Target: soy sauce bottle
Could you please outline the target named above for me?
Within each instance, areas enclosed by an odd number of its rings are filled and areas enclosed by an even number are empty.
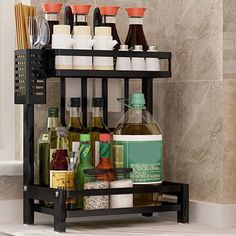
[[[146,8],[126,8],[125,10],[127,11],[129,18],[129,29],[125,42],[129,47],[130,50],[133,50],[135,45],[141,45],[143,46],[143,50],[146,51],[148,50],[148,46],[147,42],[143,29],[143,19]]]
[[[61,9],[61,8],[63,4],[57,3],[43,3],[42,6],[42,8],[45,14],[45,18],[47,21],[49,25],[50,33],[49,47],[51,47],[52,38],[53,30],[53,26],[55,25],[59,25],[59,16]]]
[[[83,25],[87,26],[88,24],[87,20],[87,16],[89,12],[91,5],[84,5],[76,4],[72,4],[71,6],[72,12],[74,16],[74,26]]]
[[[117,30],[116,25],[116,16],[118,12],[119,8],[119,6],[100,6],[99,9],[102,16],[102,26],[106,26],[111,27],[113,40],[115,40],[119,43],[114,47],[114,50],[119,50],[121,43]]]

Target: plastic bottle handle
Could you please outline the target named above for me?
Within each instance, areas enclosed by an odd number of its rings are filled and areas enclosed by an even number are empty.
[[[128,104],[124,102],[126,101],[129,101],[129,99],[121,98],[117,98],[117,101],[121,103],[123,105],[131,109],[133,108]]]

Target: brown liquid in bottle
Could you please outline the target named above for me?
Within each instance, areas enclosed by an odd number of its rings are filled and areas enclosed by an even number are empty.
[[[143,26],[140,24],[130,24],[129,26],[129,30],[126,38],[125,43],[126,44],[128,45],[130,49],[134,49],[134,46],[137,45],[142,45],[144,51],[148,50],[148,46],[146,38],[143,30]]]

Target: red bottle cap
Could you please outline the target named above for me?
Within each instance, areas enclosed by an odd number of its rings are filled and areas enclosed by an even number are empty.
[[[116,16],[120,7],[118,6],[100,6],[99,8],[101,15],[103,15]]]
[[[88,15],[91,5],[83,5],[77,4],[73,4],[72,3],[71,8],[73,14]]]
[[[100,140],[101,141],[110,141],[110,134],[100,134],[100,138],[99,136]]]
[[[64,4],[56,3],[43,3],[42,6],[43,11],[46,13],[60,13],[61,9],[61,8],[63,5]]]
[[[146,8],[125,8],[125,9],[127,12],[129,17],[143,17],[145,12]]]

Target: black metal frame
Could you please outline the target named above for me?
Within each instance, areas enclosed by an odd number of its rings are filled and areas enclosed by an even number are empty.
[[[151,216],[154,212],[171,211],[177,211],[177,221],[181,223],[188,223],[189,219],[189,186],[185,184],[164,182],[160,185],[142,186],[135,186],[132,188],[114,189],[94,190],[78,190],[70,191],[47,188],[35,185],[34,184],[34,104],[46,104],[46,78],[51,76],[60,78],[61,84],[61,119],[62,125],[66,125],[65,118],[65,77],[81,77],[82,106],[84,126],[87,126],[87,82],[88,78],[102,78],[102,95],[104,98],[104,120],[107,125],[108,121],[108,79],[113,78],[124,78],[124,94],[127,99],[129,95],[129,79],[136,78],[142,79],[142,90],[145,95],[147,107],[152,114],[153,108],[153,78],[162,78],[171,77],[171,53],[163,52],[124,52],[102,51],[80,50],[34,50],[28,49],[15,51],[15,104],[24,104],[24,204],[24,224],[34,224],[34,212],[38,212],[54,216],[54,230],[58,232],[64,232],[66,228],[66,218],[71,217],[110,215],[139,213],[146,217]],[[168,60],[168,70],[159,72],[135,71],[109,71],[59,70],[55,70],[54,59],[56,55],[85,56],[109,56],[116,57],[120,56],[125,57],[151,57]],[[67,197],[73,197],[95,195],[107,195],[137,193],[149,193],[155,192],[173,195],[177,197],[177,203],[165,202],[159,206],[147,206],[128,208],[112,209],[90,210],[72,210],[66,209],[65,201]],[[35,203],[34,200],[50,201],[54,203],[54,208],[50,208]],[[23,72],[23,79],[25,89],[23,93],[19,92],[19,74]],[[38,89],[43,92],[38,95],[31,92]],[[29,60],[33,58],[33,62]]]

